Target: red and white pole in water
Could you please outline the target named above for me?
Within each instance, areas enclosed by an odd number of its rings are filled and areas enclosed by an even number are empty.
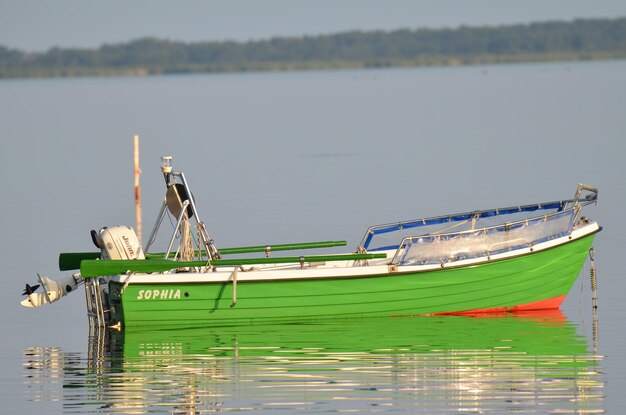
[[[140,179],[141,171],[139,165],[139,136],[135,134],[134,139],[134,183],[135,193],[136,227],[136,231],[138,239],[141,245],[142,239],[142,224],[141,201]]]

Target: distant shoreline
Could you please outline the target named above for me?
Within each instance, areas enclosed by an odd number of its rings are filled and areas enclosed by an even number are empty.
[[[126,43],[102,46],[96,49],[75,49],[53,48],[45,52],[29,53],[0,46],[0,79],[31,78],[143,76],[171,74],[252,72],[415,67],[459,66],[516,63],[626,59],[626,18],[613,19],[588,19],[569,22],[550,22],[492,27],[462,27],[455,29],[429,29],[361,32],[357,31],[329,35],[283,38],[245,42],[213,42],[187,43],[151,38],[144,38]]]

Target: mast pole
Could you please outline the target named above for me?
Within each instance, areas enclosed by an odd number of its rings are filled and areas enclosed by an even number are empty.
[[[142,241],[142,223],[141,200],[140,177],[141,171],[139,165],[139,136],[135,134],[134,139],[134,178],[135,200],[136,222],[136,227],[137,235],[140,245]]]

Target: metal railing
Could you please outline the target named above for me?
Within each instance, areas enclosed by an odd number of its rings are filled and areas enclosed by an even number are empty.
[[[403,231],[406,233],[408,229],[439,225],[449,228],[461,226],[471,222],[472,230],[476,229],[476,223],[481,219],[486,219],[499,216],[534,212],[539,211],[554,211],[554,214],[570,209],[574,209],[576,213],[572,223],[577,221],[583,207],[592,203],[596,203],[598,190],[594,187],[583,184],[578,184],[574,198],[565,200],[484,210],[475,211],[446,215],[372,226],[368,228],[359,245],[359,249],[371,250],[370,246],[375,236]],[[422,236],[435,233],[443,233],[446,229],[437,229],[436,231],[424,232],[409,237]],[[383,248],[386,250],[400,248],[397,238],[395,244]],[[533,216],[519,221],[532,220]],[[585,191],[590,193],[582,197]]]

